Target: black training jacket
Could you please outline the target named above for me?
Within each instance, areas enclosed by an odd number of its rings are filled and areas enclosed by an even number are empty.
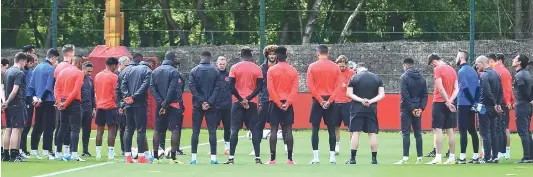
[[[126,107],[136,107],[147,106],[147,94],[150,83],[152,71],[147,65],[147,63],[135,66],[126,72],[122,80],[121,85],[122,97],[124,98],[128,97],[132,97],[134,101],[132,105],[126,105]]]
[[[183,82],[180,78],[180,74],[175,67],[172,67],[173,61],[169,60],[163,60],[162,65],[155,69],[151,75],[150,90],[158,105],[162,105],[162,108],[167,108],[170,103],[181,102],[182,92],[181,87],[182,89]]]
[[[409,67],[401,76],[401,87],[400,85],[401,91],[401,110],[407,111],[411,111],[418,108],[425,109],[427,102],[427,96],[428,98],[427,92],[426,81],[418,71]]]
[[[194,107],[202,107],[203,102],[207,102],[209,105],[214,106],[216,96],[219,92],[220,88],[218,80],[219,78],[219,70],[209,63],[201,63],[192,69],[189,74],[189,88],[193,95],[192,102]]]

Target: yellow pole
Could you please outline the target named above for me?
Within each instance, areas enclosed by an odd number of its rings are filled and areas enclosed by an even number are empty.
[[[120,12],[120,0],[106,0],[106,9],[104,17],[104,31],[105,45],[109,47],[120,46],[120,43],[123,38],[124,34],[123,23],[124,25],[124,16],[122,12]]]

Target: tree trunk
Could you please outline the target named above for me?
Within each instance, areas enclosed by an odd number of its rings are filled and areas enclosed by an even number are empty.
[[[287,19],[283,21],[282,27],[282,31],[280,35],[280,44],[284,44],[285,45],[290,44],[290,37],[292,32],[291,27],[291,23],[294,23],[295,17],[294,12],[290,11],[286,11],[285,13],[284,11],[284,17],[288,18]],[[299,5],[299,1],[297,0],[289,0],[288,4],[285,7],[286,10],[296,9]],[[301,12],[297,12],[298,14]],[[300,19],[302,18],[300,17],[299,17]]]
[[[43,36],[38,30],[38,22],[39,18],[38,17],[39,9],[36,9],[36,6],[34,2],[32,1],[30,1],[30,11],[31,17],[29,21],[29,24],[33,31],[35,43],[35,47],[37,48],[41,48],[44,41],[44,37]]]
[[[180,45],[189,45],[189,41],[188,37],[180,28],[176,21],[173,20],[170,8],[169,1],[170,0],[160,0],[160,6],[161,4],[163,10],[162,11],[164,17],[167,24],[167,27],[169,31],[169,42],[171,46],[175,46],[174,40],[178,35],[180,38]]]
[[[8,25],[4,28],[8,28],[10,30],[6,30],[6,32],[2,34],[2,40],[1,40],[3,49],[4,48],[15,48],[16,46],[17,37],[19,29],[24,21],[23,19],[25,18],[26,13],[26,9],[25,0],[18,0],[14,2],[12,2],[12,6],[13,8],[9,10],[9,17],[10,17]]]
[[[316,29],[317,23],[317,19],[322,1],[323,0],[315,0],[315,1],[312,6],[312,7],[313,8],[308,10],[312,10],[308,12],[307,23],[302,41],[302,44],[309,44],[311,40],[312,36]]]
[[[130,28],[130,20],[132,20],[131,17],[128,17],[128,14],[125,13],[124,16],[124,35],[123,46],[130,47],[131,45],[131,36],[129,28]]]
[[[238,8],[237,6],[238,11],[234,11],[234,27],[236,32],[234,32],[234,43],[246,44],[251,42],[250,39],[251,34],[250,33],[250,26],[251,21],[250,17],[251,15],[249,11],[246,10],[249,10],[250,5],[248,1],[249,0],[239,0],[238,3],[239,3]]]
[[[501,22],[501,15],[500,4],[500,0],[494,0],[495,6],[496,4],[497,11],[498,25],[498,29],[499,37],[502,38],[503,36]]]
[[[303,21],[302,16],[303,18],[303,14],[301,10],[301,5],[299,0],[297,0],[295,1],[298,12],[298,16],[300,29],[299,32],[300,30],[300,38],[303,38],[304,34],[304,30]]]
[[[341,35],[338,42],[340,44],[344,43],[344,40],[347,34],[347,32],[353,21],[356,18],[360,11],[365,0],[361,0],[358,4],[356,8],[352,14],[351,14],[346,23],[341,33]]]
[[[216,34],[214,34],[213,30],[215,29],[213,21],[206,15],[205,10],[205,0],[197,0],[196,2],[196,6],[197,14],[205,31],[205,38],[210,42],[208,43],[212,45],[215,44],[215,39],[217,39]]]
[[[529,3],[529,9],[528,13],[529,17],[529,34],[531,39],[533,39],[533,0],[530,0]]]
[[[515,35],[515,39],[519,40],[524,39],[523,27],[523,23],[522,16],[523,15],[522,10],[523,12],[522,4],[522,0],[515,0]]]

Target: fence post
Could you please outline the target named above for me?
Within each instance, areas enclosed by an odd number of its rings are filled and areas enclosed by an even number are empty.
[[[263,54],[262,56],[262,52],[265,46],[265,40],[266,42],[265,35],[265,0],[260,0],[260,37],[260,49],[259,53],[261,53],[260,58],[260,63],[263,63],[265,59],[264,56]]]
[[[475,0],[470,0],[470,31],[469,52],[470,63],[473,64],[475,57]]]

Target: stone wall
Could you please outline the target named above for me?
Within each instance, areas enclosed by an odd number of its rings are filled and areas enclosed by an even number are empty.
[[[421,70],[428,82],[428,87],[431,92],[433,89],[432,68],[427,66],[427,56],[431,53],[438,53],[447,61],[453,63],[458,49],[468,49],[468,41],[459,41],[457,42],[394,42],[372,43],[363,43],[336,45],[329,45],[331,49],[330,55],[333,59],[339,55],[345,55],[351,60],[357,62],[364,62],[372,72],[379,74],[383,79],[386,91],[389,93],[398,93],[399,85],[399,76],[403,73],[402,62],[405,57],[411,57],[417,61],[416,67]],[[161,58],[166,50],[172,50],[176,52],[182,64],[179,69],[182,73],[187,74],[187,72],[199,62],[199,54],[204,50],[210,51],[214,56],[225,55],[229,60],[230,66],[239,61],[239,51],[244,46],[184,46],[186,47],[158,48],[130,48],[131,53],[139,52],[146,56],[155,56]],[[492,52],[498,52],[506,54],[506,65],[509,66],[512,58],[519,53],[525,54],[531,57],[533,54],[533,41],[524,41],[520,42],[512,41],[476,41],[476,54],[486,54]],[[306,92],[305,75],[308,65],[316,60],[316,45],[294,45],[286,46],[288,49],[290,63],[296,67],[300,73],[300,91]],[[1,53],[3,57],[10,58],[20,49],[2,49]],[[76,53],[86,56],[91,52],[93,48],[82,48],[76,48]],[[261,54],[258,50],[258,46],[249,46],[254,48],[254,55],[258,62]],[[37,52],[41,58],[44,58],[45,49],[38,49]]]

